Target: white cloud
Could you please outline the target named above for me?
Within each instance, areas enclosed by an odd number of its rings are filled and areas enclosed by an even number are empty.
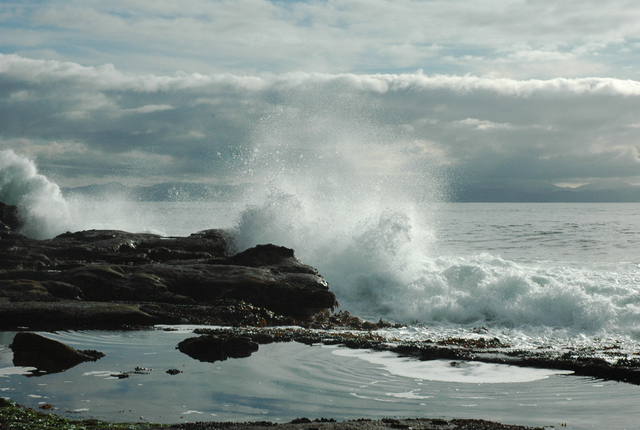
[[[455,121],[453,122],[464,126],[468,126],[478,130],[504,129],[512,128],[511,124],[505,123],[506,124],[495,123],[491,121],[486,120],[482,120],[475,118],[467,118],[463,120]]]
[[[148,113],[164,111],[174,109],[174,107],[170,105],[166,104],[162,104],[158,105],[154,104],[142,106],[136,108],[126,109],[122,110],[122,112],[133,113],[139,113],[143,114]]]
[[[564,77],[586,76],[596,71],[636,78],[638,71],[623,50],[635,48],[634,43],[640,36],[640,5],[620,0],[601,2],[572,1],[550,2],[516,0],[462,1],[437,0],[426,2],[408,0],[328,1],[315,0],[276,2],[265,0],[197,0],[179,3],[168,1],[125,1],[43,0],[35,7],[27,3],[0,10],[0,18],[13,24],[0,28],[0,36],[6,52],[17,52],[49,59],[62,59],[85,64],[115,63],[118,69],[140,72],[172,72],[178,70],[206,73],[232,72],[253,74],[267,71],[279,74],[295,70],[335,73],[400,70],[425,68],[431,73],[484,73],[496,70],[506,76],[550,78],[566,64]],[[521,68],[519,61],[552,63],[528,69]],[[620,64],[632,64],[632,70],[621,69]],[[528,48],[513,50],[514,45]]]

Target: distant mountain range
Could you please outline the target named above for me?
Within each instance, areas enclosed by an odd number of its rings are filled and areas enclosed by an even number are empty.
[[[575,188],[561,187],[552,184],[536,181],[493,181],[468,184],[460,184],[452,186],[451,201],[458,202],[640,202],[640,186],[633,185],[621,180],[607,180],[583,185]]]
[[[540,181],[492,181],[451,185],[449,201],[454,202],[640,202],[640,186],[632,185],[620,180],[608,180],[600,182],[587,184],[576,188],[561,187]],[[228,201],[236,199],[248,190],[248,186],[236,186],[181,182],[162,183],[149,186],[126,186],[117,182],[72,188],[63,188],[63,193],[67,196],[77,195],[86,197],[101,198],[108,196],[121,196],[134,201]]]
[[[149,186],[126,186],[117,182],[105,183],[72,188],[63,188],[62,191],[65,196],[77,196],[101,198],[108,196],[118,196],[137,201],[225,201],[232,200],[247,188],[243,186],[215,185],[209,184],[177,182],[173,183],[162,183]]]

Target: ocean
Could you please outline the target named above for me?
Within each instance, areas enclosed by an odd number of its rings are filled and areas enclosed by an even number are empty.
[[[336,294],[342,310],[375,321],[381,318],[405,325],[401,328],[384,330],[380,334],[396,339],[417,340],[490,335],[517,349],[564,351],[582,350],[603,358],[610,349],[635,358],[640,350],[640,204],[568,204],[558,203],[530,204],[446,203],[441,185],[428,187],[429,181],[404,182],[344,172],[320,176],[316,168],[308,176],[300,169],[274,177],[232,202],[131,202],[119,195],[99,198],[63,197],[58,187],[29,167],[31,162],[19,156],[8,165],[18,166],[0,194],[7,203],[20,205],[27,216],[26,233],[43,239],[68,230],[113,229],[179,236],[210,228],[226,228],[233,232],[235,251],[266,242],[293,248],[300,261],[318,268]],[[173,350],[178,341],[191,335],[188,329],[170,333],[160,330],[138,333],[98,332],[67,332],[46,334],[82,349],[101,349],[108,356],[95,363],[85,363],[61,374],[27,378],[11,366],[10,333],[2,333],[0,344],[0,393],[29,406],[55,402],[59,413],[120,421],[289,420],[300,416],[342,419],[385,416],[472,417],[518,424],[572,428],[635,428],[640,420],[640,386],[558,373],[470,363],[454,369],[447,362],[418,362],[373,352],[350,353],[343,349],[272,344],[250,358],[212,364],[197,362]],[[109,376],[115,371],[131,371],[138,366],[155,370],[123,380]],[[171,367],[184,372],[172,377],[163,371]]]
[[[439,327],[443,334],[481,326],[489,328],[507,343],[529,348],[551,343],[591,346],[608,342],[637,351],[640,340],[640,232],[638,226],[640,203],[440,203],[414,207],[412,212],[386,210],[345,225],[333,224],[334,220],[309,219],[299,205],[292,205],[288,197],[277,196],[286,203],[279,207],[271,201],[262,206],[214,202],[112,202],[105,206],[104,202],[83,202],[83,228],[111,228],[179,236],[208,228],[226,228],[236,232],[238,250],[260,243],[273,243],[293,248],[300,260],[317,268],[337,295],[341,309],[375,321],[381,318],[415,327]],[[109,213],[108,222],[93,221]]]

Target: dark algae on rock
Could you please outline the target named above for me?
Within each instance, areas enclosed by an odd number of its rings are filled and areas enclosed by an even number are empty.
[[[142,430],[166,428],[169,426],[164,425],[125,423],[109,423],[93,419],[77,420],[72,420],[63,418],[55,414],[47,413],[23,407],[11,401],[0,397],[0,430],[104,430],[108,429],[119,430]]]

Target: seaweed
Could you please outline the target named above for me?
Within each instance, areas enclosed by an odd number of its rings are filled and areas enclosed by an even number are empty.
[[[101,430],[105,429],[122,430],[136,430],[159,429],[169,427],[161,424],[133,423],[110,423],[92,419],[73,420],[64,418],[57,415],[38,411],[27,408],[7,399],[0,398],[0,430]]]

